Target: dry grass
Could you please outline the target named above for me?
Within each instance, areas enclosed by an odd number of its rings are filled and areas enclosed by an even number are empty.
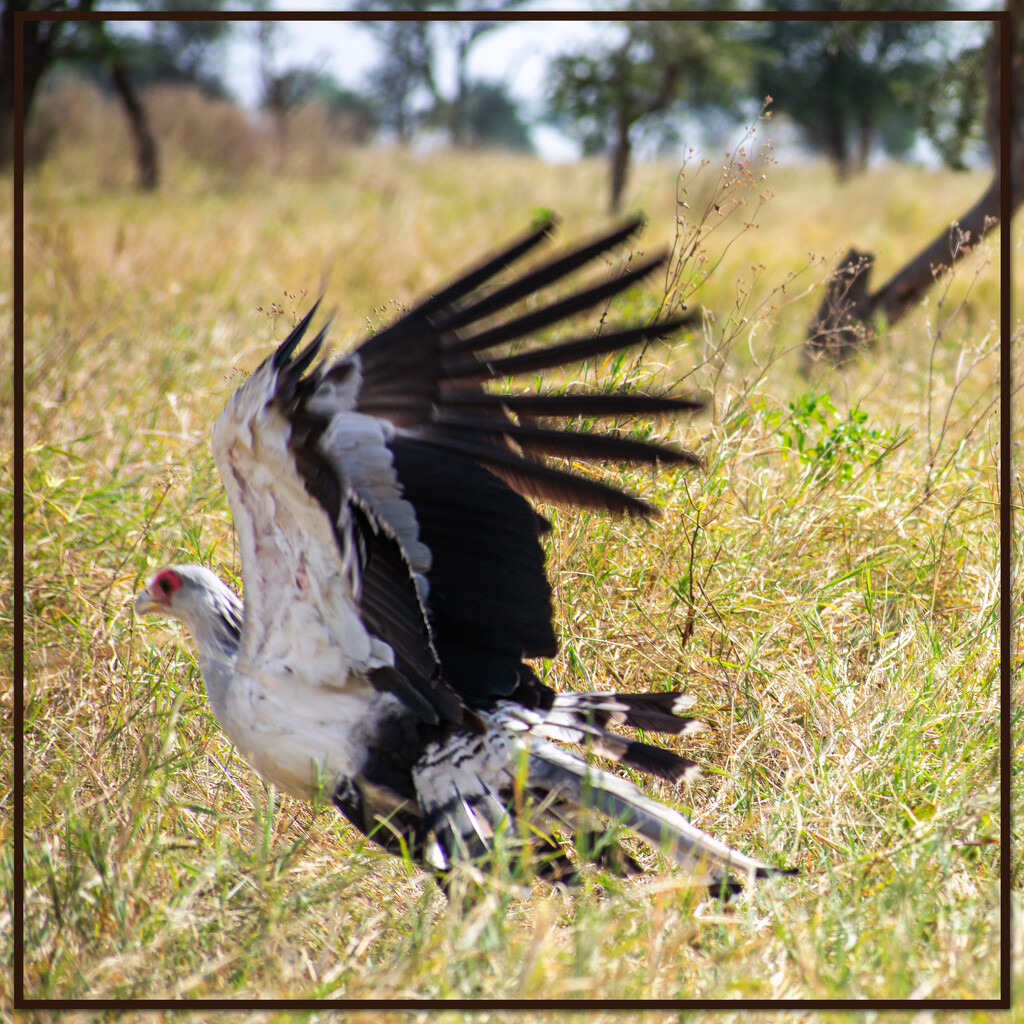
[[[690,689],[711,728],[692,746],[708,773],[683,799],[695,821],[740,848],[805,870],[801,879],[764,886],[728,909],[701,901],[668,866],[637,882],[595,877],[571,896],[538,886],[525,898],[504,879],[487,880],[446,902],[428,876],[363,844],[336,814],[269,793],[227,746],[206,706],[187,636],[133,620],[128,603],[140,577],[159,562],[196,557],[229,575],[237,569],[229,517],[207,447],[210,424],[235,385],[325,284],[341,348],[526,224],[535,207],[558,209],[570,239],[602,228],[603,165],[550,168],[523,157],[351,150],[315,180],[253,175],[229,190],[197,164],[153,198],[111,187],[84,141],[57,153],[26,186],[26,994],[44,998],[908,998],[992,998],[998,993],[998,796],[998,747],[997,242],[989,242],[856,365],[809,382],[797,375],[799,339],[819,299],[823,265],[853,244],[878,251],[879,280],[977,195],[981,180],[896,167],[837,188],[822,167],[732,169],[735,184],[718,204],[774,191],[747,230],[756,198],[721,225],[679,277],[709,314],[699,334],[646,354],[653,372],[624,359],[579,371],[632,379],[650,372],[710,389],[714,410],[673,435],[706,455],[707,472],[631,479],[665,509],[652,524],[557,512],[549,556],[563,638],[561,655],[543,670],[556,686]],[[640,245],[652,251],[675,238],[677,167],[638,167],[632,201],[651,216]],[[658,284],[615,305],[612,321],[652,315],[663,298]],[[693,226],[719,179],[717,166],[685,178]]]

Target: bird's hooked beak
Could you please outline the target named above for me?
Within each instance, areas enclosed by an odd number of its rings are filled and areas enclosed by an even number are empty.
[[[151,589],[151,584],[137,593],[134,599],[134,606],[135,614],[139,616],[156,613],[159,613],[164,610],[164,603],[160,599]]]

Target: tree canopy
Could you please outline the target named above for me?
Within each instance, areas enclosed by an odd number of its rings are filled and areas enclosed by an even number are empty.
[[[880,148],[890,155],[903,156],[912,148],[919,123],[912,114],[924,86],[933,80],[934,58],[933,45],[949,28],[935,21],[843,21],[841,4],[827,0],[823,9],[836,11],[836,21],[771,21],[760,25],[759,53],[754,80],[756,91],[773,98],[773,110],[792,119],[809,147],[828,156],[841,178],[865,167],[874,148]],[[781,11],[801,11],[807,7],[803,0],[781,0],[774,5]]]
[[[555,122],[580,142],[585,154],[610,153],[610,210],[619,210],[632,152],[641,129],[663,140],[678,138],[680,120],[689,112],[716,110],[737,113],[742,99],[748,95],[747,45],[736,23],[717,21],[635,21],[610,25],[607,42],[570,51],[554,59],[549,76],[550,105]]]

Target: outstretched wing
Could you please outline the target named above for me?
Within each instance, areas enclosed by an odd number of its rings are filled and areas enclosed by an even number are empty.
[[[651,504],[592,478],[546,465],[538,456],[550,454],[582,459],[699,464],[699,458],[682,450],[615,436],[552,428],[538,423],[540,417],[590,417],[694,411],[704,404],[695,398],[637,394],[569,393],[511,395],[485,392],[482,383],[568,365],[676,333],[690,317],[582,337],[508,356],[492,352],[580,311],[594,307],[642,280],[665,261],[664,255],[641,259],[596,284],[533,311],[494,323],[492,319],[586,264],[634,234],[642,222],[633,221],[614,232],[550,260],[500,288],[482,290],[502,270],[545,239],[551,227],[547,224],[423,303],[362,346],[334,369],[343,372],[356,365],[360,381],[355,407],[360,412],[384,418],[404,433],[429,442],[432,448],[467,456],[512,484],[520,493],[568,504],[636,514],[654,514]]]
[[[501,286],[492,284],[497,275],[545,239],[549,223],[445,288],[343,358],[307,372],[323,339],[320,335],[300,356],[292,357],[315,313],[312,309],[270,361],[280,379],[272,406],[287,424],[288,450],[308,491],[333,523],[365,515],[375,537],[385,536],[392,565],[378,597],[390,610],[368,628],[398,644],[396,670],[409,685],[394,684],[396,693],[420,688],[429,667],[428,646],[440,667],[440,679],[471,707],[510,696],[529,704],[549,704],[551,696],[523,659],[554,656],[557,646],[540,537],[548,527],[524,496],[629,514],[652,514],[653,506],[603,481],[546,463],[543,455],[698,465],[699,458],[680,449],[606,433],[566,429],[552,419],[688,413],[703,403],[689,396],[565,392],[513,395],[486,391],[488,381],[570,364],[673,333],[685,322],[681,319],[578,338],[509,355],[501,349],[578,311],[593,307],[638,282],[664,262],[664,256],[637,260],[621,272],[556,301],[517,315],[508,310],[627,239],[639,226],[635,222],[555,258]],[[413,591],[423,603],[426,638],[414,629]],[[343,554],[349,541],[344,532],[336,538]]]
[[[297,359],[292,357],[302,335],[302,324],[232,397],[214,427],[213,450],[228,496],[239,541],[245,592],[245,620],[240,639],[236,675],[258,679],[266,693],[282,693],[281,700],[308,701],[346,694],[356,702],[346,709],[336,698],[333,713],[370,714],[372,693],[393,695],[407,713],[424,722],[476,725],[475,717],[443,679],[413,561],[398,532],[379,509],[367,503],[351,485],[342,460],[329,458],[309,439],[331,424],[304,411],[305,399],[323,369],[303,377],[323,343],[323,330]]]

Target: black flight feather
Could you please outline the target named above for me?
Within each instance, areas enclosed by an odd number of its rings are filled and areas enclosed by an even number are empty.
[[[439,662],[409,562],[399,542],[362,502],[350,496],[350,516],[362,542],[359,601],[360,612],[369,632],[388,643],[396,655],[394,668],[371,673],[370,678],[375,686],[396,693],[411,709],[418,710],[426,723],[435,724],[440,720],[463,724],[474,717],[441,675]]]
[[[535,229],[520,240],[499,253],[476,269],[464,275],[454,283],[414,308],[409,315],[414,318],[429,317],[439,311],[451,306],[489,280],[549,237],[557,222],[556,218],[548,217]]]
[[[615,693],[603,694],[599,693],[561,694],[557,698],[559,711],[591,721],[600,726],[611,724],[622,725],[650,732],[679,735],[699,727],[697,719],[679,714],[693,706],[694,699],[677,692],[650,692],[637,694]]]
[[[546,286],[555,282],[632,235],[643,225],[643,219],[634,219],[622,227],[592,242],[575,248],[565,255],[551,260],[513,282],[494,291],[470,306],[459,309],[446,317],[435,320],[435,328],[440,332],[456,330],[505,308]],[[656,262],[663,262],[663,257]]]
[[[623,514],[654,516],[659,511],[649,503],[626,493],[611,485],[563,470],[520,455],[508,449],[468,439],[464,440],[442,436],[429,436],[430,443],[436,447],[470,456],[491,470],[521,493],[553,502]]]
[[[528,235],[461,277],[438,293],[420,303],[398,320],[368,340],[359,349],[364,371],[382,369],[385,380],[393,369],[389,368],[388,361],[396,352],[411,344],[418,349],[423,339],[437,333],[433,319],[457,307],[459,301],[479,288],[547,238],[556,222],[550,217]]]
[[[432,557],[426,606],[444,677],[466,701],[512,695],[533,674],[522,662],[522,658],[554,656],[557,652],[550,585],[544,571],[544,551],[537,539],[544,525],[529,503],[501,480],[464,454],[445,451],[423,442],[398,437],[389,444],[405,497],[416,509],[420,540],[429,547]],[[443,478],[446,487],[436,486]]]
[[[625,391],[615,392],[559,392],[515,395],[486,392],[476,389],[452,389],[443,391],[444,406],[490,408],[503,408],[522,416],[537,417],[617,417],[641,415],[670,415],[701,410],[707,401],[699,397],[681,397]]]
[[[445,353],[479,352],[496,345],[526,336],[572,315],[590,308],[637,283],[664,263],[664,256],[660,255],[630,265],[621,275],[546,306],[541,309],[470,336],[461,336],[444,344]],[[693,315],[686,317],[687,322],[693,322]]]
[[[666,337],[685,325],[688,317],[676,317],[659,323],[572,340],[503,358],[482,360],[469,356],[445,356],[442,362],[447,379],[493,379],[535,372],[539,370],[562,366],[631,347],[642,342]]]
[[[513,439],[525,449],[535,453],[545,453],[571,458],[590,460],[610,460],[673,464],[701,465],[698,457],[684,450],[663,445],[610,434],[598,434],[581,431],[566,431],[550,429],[530,423],[517,423],[440,411],[433,422],[447,436],[459,437],[475,434],[504,436]],[[438,431],[432,430],[428,436],[434,437]]]
[[[295,350],[301,341],[313,318],[320,304],[320,298],[313,305],[309,311],[293,329],[271,357],[274,369],[280,369],[287,364]]]

